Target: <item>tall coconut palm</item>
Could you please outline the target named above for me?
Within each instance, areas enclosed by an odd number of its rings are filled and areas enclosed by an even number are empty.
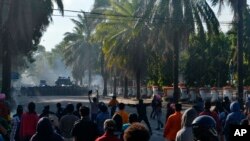
[[[244,22],[243,17],[243,13],[246,9],[246,0],[211,0],[213,5],[215,5],[219,4],[219,7],[222,7],[224,3],[228,3],[234,13],[235,20],[237,21],[237,68],[238,86],[238,94],[239,100],[242,106],[243,106],[243,24]]]
[[[137,84],[137,98],[140,98],[140,83],[141,73],[146,69],[143,69],[143,65],[146,64],[145,57],[145,53],[143,39],[144,34],[140,33],[141,29],[137,25],[138,21],[132,17],[135,17],[141,4],[144,1],[128,1],[122,0],[120,1],[110,0],[110,7],[106,9],[104,13],[105,13],[107,20],[97,25],[96,34],[96,38],[103,41],[103,51],[106,59],[110,67],[117,67],[119,66],[129,72],[130,72],[136,76]]]
[[[163,42],[167,50],[173,50],[174,55],[173,56],[173,69],[174,75],[173,73],[174,87],[174,97],[175,101],[178,101],[179,94],[178,89],[178,79],[179,75],[178,70],[179,55],[180,49],[188,46],[188,41],[190,34],[197,32],[201,36],[205,36],[205,30],[203,25],[205,24],[206,29],[209,34],[219,34],[219,23],[213,11],[207,2],[203,0],[162,0],[154,2],[153,0],[149,0],[149,3],[153,2],[153,4],[148,5],[148,10],[150,10],[147,15],[152,17],[149,23],[151,27],[154,32],[151,32],[151,43],[154,43],[156,45]]]
[[[35,50],[34,46],[38,45],[42,35],[45,31],[47,27],[52,20],[53,9],[54,7],[53,1],[57,4],[59,8],[61,13],[63,14],[63,5],[62,0],[22,0],[23,1],[17,0],[0,0],[0,47],[1,45],[3,55],[2,64],[3,68],[2,73],[2,81],[3,83],[2,88],[2,92],[6,94],[9,99],[10,97],[11,75],[11,56],[17,54],[21,54],[24,56],[31,56],[31,53]]]
[[[72,73],[75,79],[81,78],[79,79],[81,82],[84,75],[84,72],[87,70],[89,74],[89,80],[88,84],[90,87],[91,81],[91,75],[93,67],[94,62],[96,57],[94,52],[96,51],[94,47],[92,45],[89,40],[91,32],[90,27],[90,23],[86,20],[88,20],[84,13],[82,14],[78,14],[78,20],[72,19],[72,21],[75,25],[73,32],[66,32],[65,35],[64,40],[67,44],[65,50],[64,59],[66,63],[67,66],[71,66],[72,68]]]

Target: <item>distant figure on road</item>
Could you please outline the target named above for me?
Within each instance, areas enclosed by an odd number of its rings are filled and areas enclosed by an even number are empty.
[[[146,105],[143,103],[143,99],[140,99],[139,102],[140,103],[136,105],[138,116],[139,114],[138,119],[138,121],[141,122],[142,120],[146,123],[151,134],[152,134],[151,126],[150,125],[149,121],[147,117]]]
[[[116,110],[117,106],[119,103],[116,98],[116,96],[113,96],[109,103],[108,104],[109,107],[111,107],[111,118],[113,116]]]
[[[154,94],[151,104],[152,110],[150,116],[151,119],[155,119],[156,113],[156,105],[157,99],[155,95]]]
[[[96,118],[98,113],[99,106],[98,99],[97,97],[93,97],[93,98],[91,101],[90,95],[92,94],[92,90],[88,92],[88,97],[91,109],[91,120],[95,122],[96,122]]]
[[[162,100],[160,99],[159,98],[156,102],[156,110],[157,122],[157,126],[156,130],[161,130],[159,129],[163,127],[162,119],[161,121],[162,113]]]

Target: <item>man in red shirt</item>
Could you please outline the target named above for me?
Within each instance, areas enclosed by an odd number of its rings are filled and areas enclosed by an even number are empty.
[[[117,138],[114,134],[114,133],[116,129],[116,125],[115,121],[111,119],[107,119],[104,123],[104,127],[105,133],[100,137],[95,140],[96,141],[121,141],[121,140]]]
[[[168,120],[167,121],[164,129],[164,133],[163,136],[169,141],[175,141],[176,136],[177,132],[181,129],[181,120],[182,116],[181,112],[182,108],[182,105],[177,103],[176,105],[175,103],[175,113],[169,116]]]

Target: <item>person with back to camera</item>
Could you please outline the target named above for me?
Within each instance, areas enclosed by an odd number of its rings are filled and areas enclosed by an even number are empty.
[[[90,109],[88,107],[84,106],[82,106],[79,112],[81,116],[81,119],[75,122],[74,126],[72,130],[71,135],[73,136],[74,140],[75,141],[94,141],[98,136],[98,131],[97,126],[94,122],[90,120],[89,116],[90,112]]]
[[[111,100],[109,101],[108,106],[109,107],[111,107],[111,114],[110,112],[112,118],[112,116],[113,116],[116,110],[117,106],[119,103],[116,98],[116,96],[113,96]]]
[[[125,110],[125,104],[123,103],[119,103],[118,108],[120,109],[114,114],[119,114],[122,118],[123,124],[128,123],[128,119],[129,115]]]
[[[178,131],[176,137],[176,141],[193,141],[194,139],[192,129],[192,123],[193,121],[198,115],[195,109],[191,108],[190,108],[186,110],[185,111],[182,116],[181,126],[182,126],[181,130]]]
[[[166,139],[170,141],[174,141],[176,137],[177,132],[181,129],[181,121],[182,115],[181,111],[182,109],[182,105],[177,103],[175,105],[175,113],[171,115],[170,115],[164,128],[164,131],[163,135]]]
[[[23,141],[29,141],[33,134],[35,134],[36,130],[36,128],[39,118],[37,114],[35,108],[36,110],[36,106],[34,102],[30,102],[28,105],[28,112],[26,112],[22,115],[20,125],[20,130],[19,135],[20,133],[20,139]]]
[[[149,141],[150,137],[150,134],[146,127],[143,124],[139,123],[134,123],[128,127],[125,131],[123,136],[123,140],[126,141]]]
[[[115,121],[111,119],[106,119],[108,120],[105,120],[104,124],[104,128],[105,132],[102,136],[96,139],[95,141],[122,141],[116,137],[114,133],[116,129],[116,123]]]
[[[63,141],[63,138],[55,132],[50,121],[48,117],[42,117],[38,122],[36,132],[31,138],[30,141]]]
[[[91,101],[90,95],[92,94],[92,90],[91,89],[88,93],[88,97],[91,109],[91,120],[95,122],[96,122],[96,118],[98,113],[99,105],[98,98],[97,97],[93,97],[93,98]],[[97,92],[98,94],[98,91]]]
[[[204,115],[196,117],[192,123],[192,128],[194,139],[194,141],[219,141],[217,132],[216,127],[216,123],[214,119],[211,116]]]
[[[143,103],[143,99],[140,99],[139,102],[140,103],[136,105],[138,116],[139,123],[140,122],[143,120],[146,124],[151,134],[152,134],[151,126],[150,125],[147,115],[146,104]]]

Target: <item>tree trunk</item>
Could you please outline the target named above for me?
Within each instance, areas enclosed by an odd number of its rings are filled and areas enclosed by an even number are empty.
[[[243,9],[244,11],[243,4],[243,0],[238,0],[238,15],[237,32],[237,50],[238,48],[237,55],[237,64],[238,80],[238,91],[239,101],[242,107],[243,105],[243,68],[242,70],[243,64]]]
[[[124,98],[127,98],[128,96],[128,79],[126,75],[124,78]]]
[[[115,74],[114,78],[114,82],[113,86],[114,84],[113,89],[113,96],[116,96],[117,94],[117,79]]]
[[[6,94],[7,100],[10,100],[11,96],[10,97],[11,81],[11,55],[9,41],[9,37],[8,35],[4,35],[3,37],[2,35],[2,46],[3,44],[2,49],[2,88],[1,92]]]
[[[107,96],[107,83],[108,79],[107,74],[105,74],[103,75],[104,87],[103,92],[103,96]]]
[[[137,70],[136,75],[136,87],[137,85],[136,89],[137,87],[137,92],[136,97],[138,101],[141,97],[140,90],[140,77],[141,73],[140,70]]]
[[[101,72],[103,79],[104,84],[103,87],[104,88],[103,91],[103,96],[107,96],[107,84],[108,78],[107,73],[105,69],[105,68],[104,64],[105,66],[104,55],[102,51],[101,54],[101,59],[100,64],[101,62],[100,66],[101,64]]]
[[[178,82],[179,73],[178,69],[179,57],[179,47],[180,37],[178,35],[178,31],[175,31],[174,36],[174,44],[173,42],[174,48],[173,64],[173,72],[174,88],[174,92],[173,94],[174,102],[178,102],[179,97]]]
[[[88,80],[89,78],[88,83],[89,89],[91,87],[92,79],[92,74],[90,66],[88,72],[89,73],[88,76],[89,77]]]

